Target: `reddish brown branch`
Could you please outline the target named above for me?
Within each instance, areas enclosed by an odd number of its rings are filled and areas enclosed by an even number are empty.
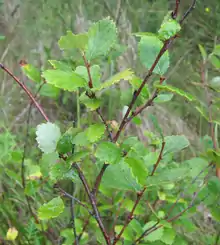
[[[85,66],[87,70],[89,80],[88,84],[89,88],[93,88],[93,84],[90,70],[90,65],[86,58],[84,52],[82,55],[84,62]]]
[[[97,207],[96,200],[95,196],[94,195],[90,190],[89,186],[85,177],[82,171],[78,165],[76,164],[71,165],[77,170],[79,177],[84,187],[90,201],[94,214],[94,216],[104,237],[107,245],[111,245],[110,239],[109,235],[108,235],[103,223]]]
[[[180,0],[176,0],[176,4],[175,9],[172,13],[172,18],[175,19],[177,18],[178,13],[180,4]]]
[[[113,244],[114,245],[119,241],[125,230],[130,223],[133,219],[134,217],[134,213],[144,193],[146,189],[146,187],[144,187],[142,191],[137,193],[137,198],[132,209],[127,218],[125,223],[120,232],[115,238]]]
[[[154,166],[154,167],[152,171],[151,176],[153,176],[159,164],[162,159],[162,157],[165,145],[165,143],[163,140],[160,152],[156,163]]]
[[[105,171],[108,166],[108,164],[103,164],[103,165],[97,177],[96,178],[93,190],[92,189],[92,193],[96,196],[101,182],[103,176]]]
[[[0,62],[0,68],[3,70],[13,78],[17,83],[25,92],[29,97],[31,100],[35,105],[38,110],[47,122],[49,122],[49,119],[45,113],[43,109],[40,105],[36,100],[33,95],[23,83],[14,75],[13,74],[11,71],[2,64]]]
[[[182,24],[183,22],[194,9],[196,4],[197,0],[193,0],[192,3],[188,9],[184,14],[182,18],[179,23]]]

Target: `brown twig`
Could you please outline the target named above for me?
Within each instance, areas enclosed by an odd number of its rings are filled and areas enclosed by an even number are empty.
[[[180,0],[176,0],[176,4],[175,9],[172,13],[172,18],[175,19],[177,18],[180,4]]]
[[[164,141],[163,140],[160,152],[156,163],[154,166],[154,167],[150,176],[153,176],[159,164],[162,159],[162,157],[164,149],[166,142]]]
[[[134,213],[144,193],[146,189],[146,187],[144,187],[142,191],[137,193],[137,198],[132,209],[127,218],[124,225],[121,230],[119,234],[115,237],[113,244],[114,245],[119,241],[122,235],[127,227],[133,219],[134,217]]]
[[[93,84],[90,70],[90,65],[86,58],[84,52],[82,55],[84,62],[85,66],[87,70],[89,80],[88,84],[89,88],[93,88]]]
[[[86,229],[89,224],[90,219],[89,218],[86,220],[81,232],[78,237],[78,238],[79,243]],[[76,244],[77,243],[73,244],[76,245]]]
[[[183,22],[194,9],[196,4],[197,0],[193,0],[191,5],[188,9],[184,14],[182,18],[179,23],[182,24]]]
[[[38,110],[47,122],[49,122],[49,119],[45,113],[43,109],[40,105],[36,100],[33,95],[23,83],[14,75],[13,74],[11,71],[2,64],[0,62],[0,68],[3,70],[13,78],[17,83],[25,92],[29,97],[31,100],[35,105]]]
[[[110,239],[109,235],[108,235],[103,223],[97,207],[96,200],[95,196],[94,195],[90,190],[89,186],[85,177],[82,171],[78,165],[74,163],[72,166],[77,170],[79,177],[84,187],[90,201],[92,208],[93,208],[94,216],[104,237],[107,245],[111,245]]]

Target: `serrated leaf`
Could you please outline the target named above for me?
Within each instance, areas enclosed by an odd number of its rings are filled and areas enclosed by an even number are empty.
[[[200,44],[198,46],[204,62],[207,58],[207,56],[208,56],[206,51],[204,47]]]
[[[76,73],[75,72],[71,72],[60,70],[47,70],[43,72],[43,76],[49,84],[53,85],[58,88],[72,92],[72,91],[76,91],[78,88],[82,87],[86,87],[87,84],[84,78],[83,78]]]
[[[163,90],[168,91],[181,96],[190,101],[194,101],[196,100],[194,96],[178,88],[174,87],[170,85],[155,85],[156,88],[160,90]]]
[[[58,126],[50,122],[46,122],[48,123],[44,123],[37,126],[36,137],[37,135],[36,139],[38,143],[38,147],[45,153],[51,153],[55,151],[57,143],[61,135],[61,134],[60,130]]]
[[[78,34],[76,35],[71,32],[72,31],[67,31],[67,32],[66,36],[62,36],[59,41],[58,43],[60,48],[63,49],[77,49],[84,50],[88,42],[88,34],[86,33]]]
[[[116,26],[114,22],[108,18],[106,18],[95,23],[91,26],[88,32],[88,37],[89,37],[88,41],[88,45],[86,51],[86,58],[90,61],[101,56],[107,55],[107,54],[116,42],[117,36],[117,31]]]
[[[166,21],[162,23],[162,24],[158,32],[159,36],[160,39],[164,41],[169,39],[174,36],[181,30],[181,26],[180,25],[177,21],[173,19],[170,19]]]
[[[139,53],[140,59],[144,66],[145,66],[149,71],[155,61],[163,45],[162,41],[158,40],[160,39],[154,36],[143,36],[140,41],[139,44]],[[162,75],[168,70],[169,66],[169,54],[167,50],[160,59],[156,67],[155,67],[153,72],[157,74]]]
[[[114,189],[128,191],[130,190],[135,191],[141,190],[141,186],[137,183],[135,179],[131,173],[131,170],[129,166],[122,161],[119,163],[114,165],[110,165],[106,170],[102,179],[101,185],[100,188],[102,188],[102,187]]]
[[[138,183],[142,185],[144,185],[146,184],[146,180],[148,175],[148,172],[146,168],[145,167],[144,162],[140,159],[128,157],[129,158],[125,158],[125,163],[127,163],[130,167],[134,177],[136,178]]]
[[[121,151],[119,147],[118,147],[114,144],[110,142],[103,142],[99,144],[96,150],[95,157],[96,155],[96,158],[103,162],[110,164],[114,164],[119,163],[122,157]]]
[[[163,150],[163,155],[171,153],[175,153],[180,151],[184,149],[190,145],[190,144],[187,138],[183,135],[173,135],[171,136],[166,136],[164,139],[165,143],[164,152]]]
[[[66,71],[71,72],[73,71],[71,67],[65,62],[54,60],[49,60],[49,62],[53,67],[55,69]]]
[[[32,65],[31,64],[27,64],[23,66],[22,65],[22,70],[27,77],[33,81],[37,83],[40,83],[41,81],[41,74],[39,70]]]
[[[101,104],[101,100],[97,98],[89,98],[85,93],[85,92],[81,94],[80,98],[79,98],[81,103],[82,103],[88,108],[93,111],[94,110],[98,109],[99,108]]]
[[[72,143],[78,146],[88,146],[90,143],[88,139],[85,131],[83,132],[81,132],[76,135],[72,141]]]
[[[175,239],[176,233],[173,229],[165,228],[164,229],[163,236],[161,238],[161,242],[162,240],[165,244],[169,245],[172,245]]]
[[[171,93],[161,93],[154,99],[154,103],[164,103],[172,100],[172,99],[174,95]]]
[[[105,125],[103,124],[93,124],[95,125],[91,125],[86,131],[86,134],[89,141],[92,142],[92,143],[97,141],[104,135],[105,131]]]
[[[145,237],[144,240],[147,241],[153,242],[161,239],[163,235],[164,231],[164,228],[162,227],[154,231]],[[156,223],[155,221],[151,221],[147,223],[143,228],[144,231],[154,226]]]
[[[98,90],[106,89],[118,83],[123,79],[124,80],[130,80],[132,77],[133,73],[134,72],[129,69],[123,71],[118,73],[110,78],[102,84],[101,85],[99,89]]]
[[[101,73],[101,69],[100,66],[96,65],[94,65],[90,67],[90,72],[92,80],[93,86],[95,88],[99,88],[100,86]],[[89,80],[88,72],[85,66],[77,66],[75,72],[78,74],[82,77],[87,81],[88,84]]]
[[[59,197],[53,199],[47,203],[43,204],[38,210],[38,216],[40,220],[47,220],[49,219],[58,217],[64,210],[64,205],[63,200]]]
[[[65,154],[72,151],[73,147],[72,140],[72,136],[69,134],[64,134],[59,140],[57,144],[57,149],[58,153],[63,154]]]

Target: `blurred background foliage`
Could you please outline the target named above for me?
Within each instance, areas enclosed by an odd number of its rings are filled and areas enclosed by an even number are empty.
[[[135,32],[156,32],[168,11],[174,8],[175,0],[140,0],[136,1],[128,0],[39,0],[0,0],[0,61],[31,88],[35,89],[31,81],[23,74],[19,64],[21,60],[25,61],[42,70],[49,66],[47,59],[59,59],[61,55],[57,42],[61,36],[65,34],[67,30],[71,30],[75,33],[84,32],[92,22],[110,15],[116,22],[119,29],[119,35],[122,49],[126,48],[125,53],[118,57],[115,53],[116,58],[111,64],[107,61],[103,62],[103,73],[106,78],[118,71],[128,67],[133,68],[142,78],[146,72],[140,64],[137,58],[137,40],[131,34]],[[214,0],[204,1],[198,0],[196,8],[186,22],[177,41],[171,49],[171,66],[167,75],[168,83],[191,93],[204,100],[204,94],[203,87],[194,84],[201,82],[201,68],[202,58],[197,45],[201,44],[208,53],[212,52],[215,43],[219,43],[220,31],[220,0]],[[4,73],[0,71],[0,163],[7,161],[9,149],[18,145],[22,148],[25,137],[25,125],[30,101],[13,80]],[[201,137],[208,133],[208,125],[201,116],[190,104],[175,96],[174,100],[164,106],[155,106],[149,110],[156,115],[166,135],[174,134],[186,134],[195,147],[199,144]],[[39,100],[53,121],[57,120],[67,124],[76,117],[76,98],[67,92],[51,91],[51,87],[43,90],[42,95]],[[119,100],[121,94],[110,94],[104,105],[104,113],[111,119],[117,120],[121,118],[122,108]],[[130,127],[142,137],[143,132],[150,130],[152,126],[146,112],[142,116],[143,125],[137,128],[133,125]],[[31,113],[31,125],[33,129],[42,119],[34,107]],[[219,75],[219,70],[210,66],[208,76],[209,80]],[[183,0],[181,4],[181,14],[190,6],[191,0]],[[205,229],[209,224],[202,221],[194,221],[200,223],[201,229]],[[34,150],[27,152],[30,159],[37,154]],[[194,241],[196,234],[190,233],[188,237],[189,241]],[[13,160],[20,159],[18,151]],[[192,244],[210,244],[203,241],[205,243],[189,243]],[[34,136],[34,129],[29,133]],[[120,87],[122,92],[125,84]]]

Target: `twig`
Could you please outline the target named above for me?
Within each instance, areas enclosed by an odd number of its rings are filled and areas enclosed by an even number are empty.
[[[100,109],[99,107],[96,111],[99,116],[100,117],[102,121],[105,126],[106,130],[108,134],[109,139],[112,141],[113,141],[113,139],[112,134],[106,121],[102,115],[100,111]]]
[[[61,188],[57,186],[56,186],[60,191],[63,195],[73,200],[79,204],[81,206],[86,209],[91,216],[95,216],[94,215],[92,211],[90,211],[89,207],[85,204],[83,203],[79,200],[70,194],[66,192],[66,191]]]
[[[193,0],[191,5],[188,9],[184,14],[182,18],[179,23],[182,24],[183,22],[194,9],[196,4],[197,0]]]
[[[124,225],[121,230],[119,234],[115,237],[113,244],[114,245],[119,241],[122,235],[127,227],[133,219],[134,217],[134,213],[146,189],[146,187],[144,187],[142,191],[137,193],[137,198],[132,209],[127,218]]]
[[[159,164],[162,159],[162,157],[164,149],[166,142],[164,141],[163,140],[160,152],[156,163],[154,166],[154,167],[150,176],[153,176]]]
[[[43,109],[40,105],[36,100],[32,94],[24,84],[15,76],[14,76],[12,72],[2,64],[0,62],[0,68],[3,70],[12,77],[25,92],[29,97],[33,103],[34,103],[38,110],[47,122],[49,122],[49,119],[45,113]]]
[[[87,60],[84,53],[82,55],[84,62],[85,65],[87,70],[89,80],[88,84],[89,88],[93,88],[93,84],[90,70],[90,65]]]
[[[91,219],[88,218],[85,223],[83,227],[81,232],[78,237],[78,239],[79,243],[81,239],[83,234],[84,234],[84,233],[86,229],[89,224],[89,220]],[[76,244],[77,243],[73,244],[76,245]]]
[[[107,244],[107,245],[111,245],[110,239],[109,235],[108,235],[103,223],[97,207],[96,200],[95,196],[93,194],[90,190],[89,186],[85,177],[79,166],[75,163],[72,166],[77,170],[79,177],[84,187],[90,201],[92,208],[93,208],[94,216],[104,237]]]
[[[172,18],[175,19],[177,18],[179,8],[180,2],[180,0],[176,0],[176,4],[175,9],[172,13]]]
[[[96,197],[101,181],[105,171],[108,166],[108,164],[103,164],[103,165],[97,177],[96,178],[95,182],[92,192]]]

